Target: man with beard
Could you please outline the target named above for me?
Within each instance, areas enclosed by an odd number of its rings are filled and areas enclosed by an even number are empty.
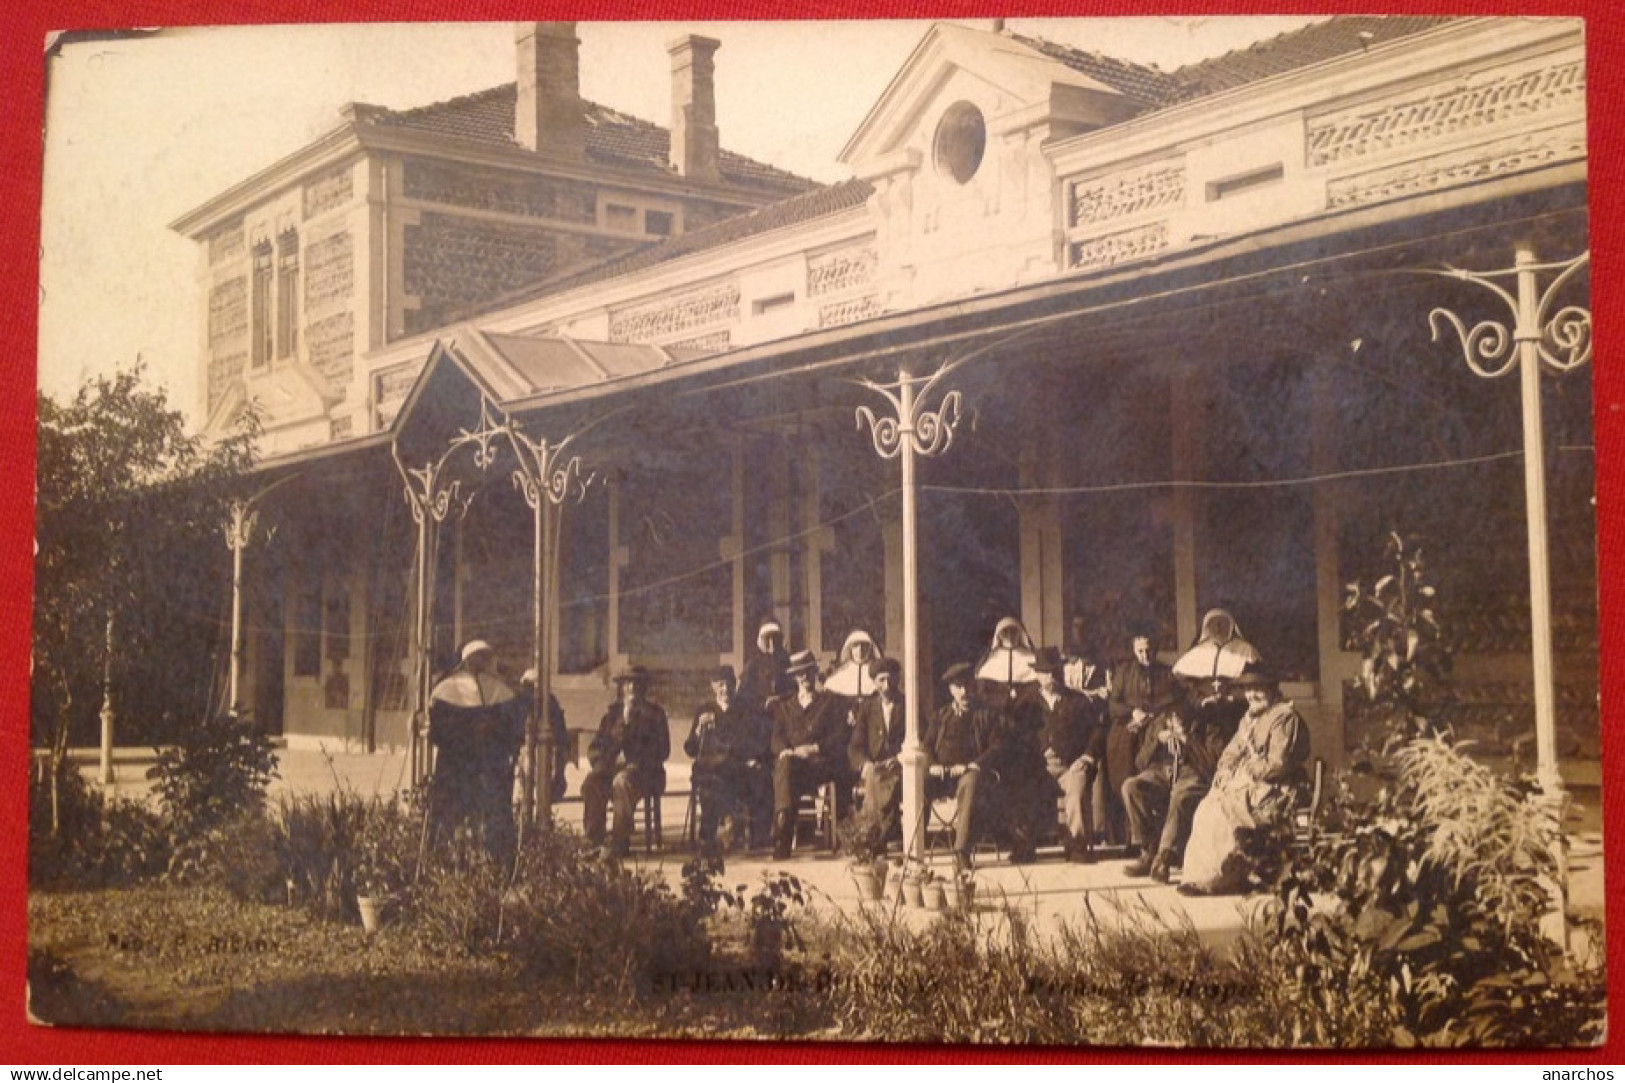
[[[702,853],[712,853],[718,848],[718,829],[724,818],[736,821],[748,814],[765,822],[770,807],[769,747],[757,713],[749,710],[737,694],[733,666],[722,665],[711,674],[712,699],[697,710],[683,749],[693,762],[692,781],[698,804],[698,840]]]
[[[584,833],[590,844],[603,846],[606,859],[624,856],[629,850],[636,802],[646,797],[658,800],[665,787],[665,761],[670,753],[670,737],[665,710],[646,698],[650,675],[642,666],[633,666],[616,676],[619,698],[607,709],[589,749],[590,772],[583,781]],[[605,845],[606,806],[613,803],[613,824],[610,844]]]
[[[938,710],[929,721],[922,741],[929,760],[926,791],[927,801],[952,796],[956,802],[954,825],[954,859],[956,873],[969,870],[975,831],[986,818],[984,801],[998,791],[1005,748],[1003,718],[970,696],[975,673],[968,663],[958,663],[944,672],[943,681],[950,693],[950,702]]]

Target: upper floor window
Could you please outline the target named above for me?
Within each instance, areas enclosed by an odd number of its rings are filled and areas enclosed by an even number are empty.
[[[277,242],[276,356],[278,360],[293,357],[296,349],[297,307],[299,267],[299,248],[297,232],[290,230],[282,233]]]
[[[607,197],[600,194],[598,205],[598,220],[601,228],[619,233],[652,237],[667,237],[681,232],[679,208],[676,204],[646,202],[642,197],[615,195]]]
[[[255,367],[262,367],[273,359],[282,360],[295,356],[297,341],[299,262],[298,234],[293,229],[279,235],[274,246],[268,241],[261,241],[252,248],[251,361]]]
[[[272,299],[273,255],[271,246],[267,241],[254,245],[252,252],[251,341],[251,362],[257,368],[268,363],[272,355]]]

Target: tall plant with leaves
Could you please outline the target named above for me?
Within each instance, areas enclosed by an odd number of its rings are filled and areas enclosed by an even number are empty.
[[[1421,541],[1390,531],[1383,550],[1384,572],[1368,585],[1360,580],[1346,585],[1344,606],[1348,621],[1348,638],[1362,656],[1360,678],[1352,689],[1349,712],[1362,718],[1385,744],[1439,731],[1450,697],[1451,652],[1442,635],[1437,616],[1437,590],[1429,578]]]
[[[251,459],[256,426],[250,412],[235,437],[210,446],[187,432],[184,414],[170,407],[165,391],[148,387],[143,364],[90,379],[65,403],[43,393],[38,396],[34,658],[32,724],[34,744],[51,750],[54,768],[60,772],[69,742],[92,740],[105,687],[110,686],[128,737],[162,740],[165,726],[183,726],[207,713],[211,666],[210,637],[216,635],[228,564],[198,559],[198,554],[220,549],[219,532],[227,504]],[[122,649],[138,641],[140,650]]]

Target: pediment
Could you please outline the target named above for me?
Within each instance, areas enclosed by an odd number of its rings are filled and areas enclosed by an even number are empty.
[[[943,117],[961,101],[977,108],[990,134],[1048,126],[1055,135],[1069,135],[1120,121],[1138,111],[1139,105],[1112,86],[1039,51],[1030,44],[1007,34],[940,23],[931,27],[844,148],[839,158],[859,176],[875,176],[929,157]]]

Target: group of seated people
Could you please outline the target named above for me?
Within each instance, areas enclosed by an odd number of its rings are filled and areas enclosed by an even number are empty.
[[[948,698],[921,726],[928,801],[956,798],[952,844],[956,866],[969,867],[974,843],[985,834],[1008,849],[1012,863],[1032,862],[1059,820],[1063,853],[1070,861],[1093,863],[1101,843],[1117,843],[1128,859],[1126,874],[1166,882],[1181,868],[1180,891],[1196,895],[1238,890],[1245,873],[1237,833],[1289,817],[1309,754],[1309,731],[1225,610],[1206,615],[1197,643],[1170,667],[1158,661],[1151,631],[1135,630],[1128,659],[1111,668],[1075,651],[1035,646],[1016,620],[1001,621],[982,660],[952,664],[940,677]],[[776,860],[790,857],[800,799],[833,782],[837,816],[851,813],[849,797],[858,791],[865,814],[894,830],[900,816],[905,706],[900,667],[866,633],[854,632],[827,673],[810,651],[787,653],[781,626],[769,620],[759,630],[756,652],[739,675],[727,664],[710,673],[710,698],[696,709],[685,743],[698,807],[697,837],[703,851],[771,847]],[[666,712],[648,698],[649,674],[636,665],[616,676],[617,694],[589,747],[589,771],[582,783],[585,836],[611,858],[627,852],[638,800],[663,793],[670,740]],[[474,669],[475,685],[455,674],[435,691],[430,732],[447,767],[442,689],[490,705],[498,696],[477,683],[486,664],[465,650],[464,669]],[[496,800],[468,798],[484,819],[501,820]],[[504,730],[513,752],[524,729]]]

